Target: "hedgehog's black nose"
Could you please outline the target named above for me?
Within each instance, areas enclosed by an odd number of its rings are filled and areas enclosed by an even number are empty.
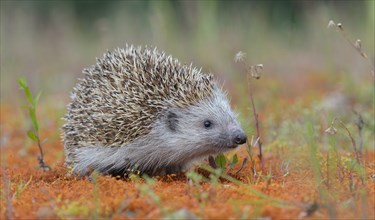
[[[239,132],[235,134],[234,138],[234,142],[237,144],[242,144],[246,143],[247,137],[243,132]]]

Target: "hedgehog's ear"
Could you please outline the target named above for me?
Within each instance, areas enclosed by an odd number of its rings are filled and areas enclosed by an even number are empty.
[[[178,118],[179,118],[177,114],[176,113],[172,111],[168,111],[167,114],[166,122],[167,126],[170,130],[174,132],[177,131],[178,127]]]

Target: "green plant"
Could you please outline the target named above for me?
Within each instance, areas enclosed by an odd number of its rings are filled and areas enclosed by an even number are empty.
[[[23,191],[28,187],[32,180],[32,176],[31,175],[29,179],[25,184],[21,178],[20,182],[16,185],[16,189],[14,193],[12,198],[18,198]]]
[[[201,187],[201,183],[204,182],[209,182],[209,179],[208,179],[200,174],[193,170],[186,173],[186,177],[189,179],[190,185],[197,189],[197,190],[193,192],[194,197],[196,197],[198,201],[200,201],[201,202],[206,200],[208,196],[208,193],[203,191],[203,190]],[[216,168],[215,170],[217,170]]]
[[[239,180],[236,179],[224,173],[220,173],[220,178],[224,179],[230,182],[239,186],[238,188],[233,188],[234,190],[239,192],[240,193],[248,194],[249,195],[258,197],[259,199],[255,201],[256,200],[248,201],[241,201],[241,203],[246,204],[271,204],[277,206],[277,207],[290,208],[294,207],[294,205],[287,202],[279,199],[273,198],[253,188]],[[203,164],[201,168],[213,174],[213,175],[217,175],[218,173],[213,168]]]
[[[30,120],[31,118],[32,126],[32,130],[27,131],[27,136],[31,139],[36,142],[39,148],[40,154],[38,158],[39,162],[39,167],[44,170],[49,170],[51,169],[49,165],[47,165],[44,161],[44,155],[42,145],[39,134],[39,124],[36,115],[36,107],[41,95],[41,91],[35,96],[34,97],[25,79],[19,79],[18,82],[21,88],[24,92],[29,104],[29,105],[24,108],[28,109]]]
[[[230,159],[226,156],[224,154],[220,154],[215,157],[215,164],[220,168],[224,170],[228,167],[228,173],[238,162],[238,158],[237,154],[234,154],[232,157],[232,159]]]
[[[202,215],[204,214],[204,209],[206,205],[208,199],[210,195],[209,194],[201,185],[204,182],[209,182],[209,179],[198,173],[193,170],[192,170],[187,173],[186,172],[186,177],[189,179],[190,191],[193,197],[197,200],[199,204],[200,210],[199,214]],[[222,169],[213,169],[213,176],[211,176],[214,185],[216,184],[215,181],[218,182],[218,180],[215,176],[215,171],[222,171]]]
[[[64,219],[73,218],[79,216],[87,216],[90,212],[89,208],[77,201],[73,201],[71,202],[67,200],[64,205],[58,208],[56,206],[55,211],[56,213],[59,218]]]
[[[247,142],[247,152],[250,158],[251,166],[251,170],[253,174],[253,176],[256,176],[257,173],[255,167],[255,160],[253,156],[253,152],[252,148],[259,140],[259,139],[258,137],[254,144],[253,140],[253,135],[252,138],[250,142],[251,143]]]
[[[148,196],[156,205],[160,210],[163,215],[166,216],[168,213],[168,211],[163,205],[160,198],[152,189],[155,184],[156,181],[153,179],[144,174],[143,176],[142,176],[145,181],[143,184],[139,183],[138,183],[135,185],[138,190],[140,191],[141,195]],[[133,181],[135,180],[134,178]]]
[[[311,121],[306,124],[305,131],[305,135],[306,141],[310,151],[309,154],[310,158],[310,162],[313,170],[314,176],[319,194],[320,198],[324,204],[324,206],[328,212],[330,218],[336,218],[336,214],[334,205],[333,201],[330,200],[329,193],[322,185],[321,183],[324,182],[321,169],[322,170],[320,162],[319,164],[320,158],[320,156],[318,148],[316,129]]]

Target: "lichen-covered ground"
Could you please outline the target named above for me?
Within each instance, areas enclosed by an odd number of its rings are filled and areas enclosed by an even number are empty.
[[[334,125],[339,132],[334,136],[330,136],[323,131],[329,126],[331,117],[315,107],[327,100],[331,89],[328,85],[334,81],[347,82],[345,76],[326,78],[326,74],[316,74],[311,77],[299,77],[299,83],[306,83],[304,87],[296,86],[292,80],[288,83],[277,79],[257,81],[255,97],[257,105],[260,110],[261,133],[263,134],[265,165],[262,169],[256,157],[258,152],[256,146],[252,147],[255,167],[252,165],[246,146],[240,147],[237,151],[226,154],[229,159],[236,153],[240,161],[220,178],[201,168],[188,174],[192,178],[187,178],[185,174],[157,177],[152,180],[135,178],[131,179],[118,179],[107,176],[93,175],[87,178],[75,177],[64,165],[63,146],[59,136],[61,123],[60,118],[64,113],[64,105],[53,105],[60,98],[42,100],[37,110],[41,129],[41,137],[49,139],[43,144],[45,152],[45,160],[52,167],[51,171],[39,171],[37,159],[38,148],[25,134],[30,125],[26,112],[19,105],[3,103],[1,107],[1,176],[0,213],[1,219],[12,218],[16,219],[49,218],[102,218],[127,219],[173,217],[178,219],[194,217],[208,219],[267,217],[274,219],[297,218],[343,218],[347,219],[362,218],[375,219],[375,213],[375,154],[373,150],[373,111],[371,111],[371,80],[363,80],[361,89],[353,93],[345,85],[343,91],[350,105],[361,103],[363,117],[365,121],[361,166],[356,161],[350,140],[342,126]],[[341,119],[347,126],[357,141],[357,130],[354,122],[355,116],[352,112],[344,110]],[[251,111],[240,116],[245,128],[250,126],[249,137],[254,134]],[[240,109],[244,96],[233,95],[232,103]],[[237,173],[245,157],[249,159],[243,169]],[[265,88],[273,88],[271,92]],[[254,167],[256,174],[250,168]]]

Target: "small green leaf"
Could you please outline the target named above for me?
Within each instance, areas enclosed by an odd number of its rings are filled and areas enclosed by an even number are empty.
[[[219,154],[215,159],[216,164],[221,168],[225,168],[226,166],[226,159],[224,155],[225,154]]]
[[[39,140],[38,139],[36,134],[32,131],[28,131],[27,134],[29,138],[35,141]]]
[[[235,154],[232,159],[232,163],[230,164],[234,165],[238,163],[238,158],[237,154]]]
[[[25,79],[21,78],[22,79],[18,79],[18,83],[21,87],[23,89],[27,87],[27,84]]]
[[[36,129],[34,130],[38,132],[39,130],[38,122],[37,122],[35,110],[34,108],[29,108],[29,113],[32,123],[34,129]]]
[[[42,93],[42,91],[40,91],[36,96],[34,100],[32,101],[34,101],[33,104],[34,108],[35,108],[39,100]]]
[[[18,82],[22,89],[23,89],[26,96],[28,100],[32,105],[33,103],[33,97],[30,89],[29,88],[25,79],[19,79]]]

